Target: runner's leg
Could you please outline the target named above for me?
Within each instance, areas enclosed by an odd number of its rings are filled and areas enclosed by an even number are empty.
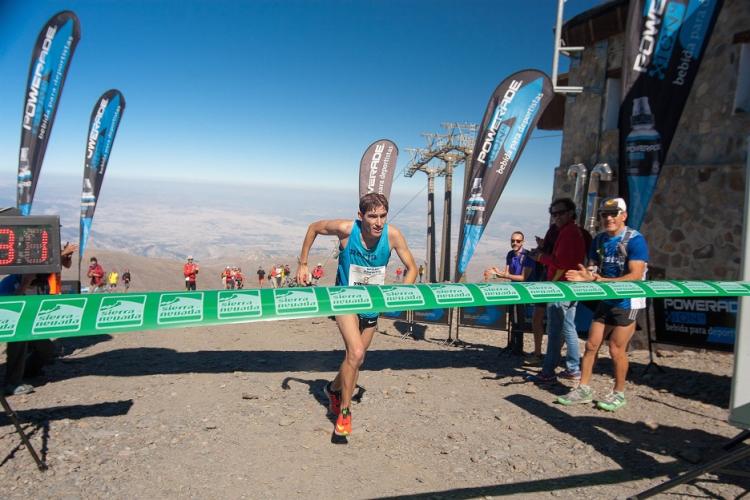
[[[612,359],[615,382],[614,391],[623,393],[629,364],[627,353],[627,347],[629,342],[635,331],[636,323],[634,322],[627,326],[614,326],[609,342],[610,355]]]
[[[359,321],[357,315],[340,315],[335,318],[345,344],[346,352],[344,360],[341,365],[339,372],[332,385],[333,389],[341,392],[341,408],[349,408],[359,370],[364,358],[366,347],[365,342],[366,338],[360,333],[359,326]],[[372,333],[369,336],[371,342]]]
[[[581,363],[581,375],[580,384],[585,385],[590,385],[590,381],[592,373],[605,332],[605,325],[603,322],[595,321],[591,325],[585,347],[585,351]]]

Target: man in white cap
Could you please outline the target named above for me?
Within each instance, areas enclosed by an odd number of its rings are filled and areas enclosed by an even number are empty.
[[[196,276],[199,271],[199,266],[193,262],[193,256],[189,255],[186,262],[183,267],[183,272],[185,279],[185,285],[187,291],[192,291],[196,290]]]
[[[609,334],[609,349],[613,364],[615,384],[612,392],[596,403],[598,408],[608,411],[615,411],[626,404],[624,392],[628,367],[627,346],[635,330],[638,313],[645,307],[645,298],[602,300],[594,313],[581,366],[582,373],[579,386],[556,400],[561,404],[568,405],[593,402],[593,391],[589,385],[599,349],[604,338]],[[592,281],[603,282],[645,280],[649,256],[646,239],[639,232],[626,226],[627,210],[625,201],[621,198],[607,198],[600,203],[599,212],[602,230],[593,240],[588,257],[589,267],[579,266],[579,270],[570,270],[565,274],[568,281]]]

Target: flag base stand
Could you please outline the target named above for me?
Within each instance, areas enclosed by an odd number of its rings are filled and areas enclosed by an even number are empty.
[[[722,469],[725,467],[746,458],[750,457],[750,446],[738,447],[744,442],[750,439],[750,430],[745,430],[733,438],[723,447],[725,451],[718,457],[701,466],[695,468],[677,477],[631,497],[631,499],[642,499],[647,498],[697,478],[704,474],[711,472],[722,472],[733,475],[739,475],[746,477],[747,473],[743,471],[734,471]]]
[[[9,404],[5,396],[0,395],[0,402],[6,414],[13,424],[23,443],[31,455],[40,471],[45,471],[49,468],[46,463],[40,459],[21,426],[19,419]]]

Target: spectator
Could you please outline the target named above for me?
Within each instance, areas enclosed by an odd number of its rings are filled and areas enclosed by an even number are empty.
[[[423,264],[420,264],[418,271],[419,280],[419,284],[423,282],[423,277],[425,269]]]
[[[97,257],[90,257],[90,265],[88,269],[87,275],[90,279],[89,286],[89,292],[92,293],[103,291],[104,283],[104,271],[102,267],[98,262]]]
[[[524,238],[524,234],[520,231],[514,231],[511,236],[511,250],[507,253],[505,266],[502,271],[496,267],[490,268],[489,272],[500,278],[516,282],[526,281],[530,275],[535,265],[535,261],[528,257],[529,251],[523,248]],[[523,355],[523,337],[527,306],[518,304],[510,307],[509,312],[511,326],[509,347],[513,355]]]
[[[116,288],[118,284],[119,279],[119,275],[116,269],[113,269],[107,276],[107,282],[109,289],[110,292],[116,291]]]
[[[312,279],[312,284],[317,285],[319,280],[323,277],[324,273],[323,267],[321,263],[318,263],[311,273]]]
[[[259,288],[262,288],[265,278],[266,273],[262,266],[259,266],[257,273],[258,278]]]
[[[277,275],[278,271],[276,265],[272,265],[269,275],[269,281],[271,284],[272,288],[277,288]]]
[[[532,366],[537,367],[541,366],[543,361],[542,350],[542,345],[545,328],[546,303],[537,303],[533,305],[532,322],[532,327],[534,342],[534,353],[522,363],[526,366]],[[558,229],[556,224],[552,223],[545,234],[544,239],[536,236],[537,250],[543,253],[552,253],[558,233]],[[535,266],[527,281],[533,282],[546,280],[546,269],[544,265],[537,261]]]
[[[597,401],[597,407],[607,411],[614,411],[626,405],[624,390],[628,368],[627,346],[635,331],[637,315],[646,305],[644,298],[601,300],[594,313],[583,358],[581,381],[579,386],[557,400],[561,404],[567,405],[593,402],[593,391],[589,384],[598,353],[604,338],[609,336],[609,351],[612,359],[615,383],[612,391],[601,400]],[[623,198],[610,198],[602,201],[599,210],[603,231],[596,236],[588,253],[589,269],[579,265],[577,270],[571,270],[566,273],[568,281],[586,281],[609,282],[645,280],[649,257],[646,240],[639,232],[626,226],[627,206]]]
[[[238,289],[243,289],[244,285],[244,277],[241,271],[241,268],[235,266],[234,271],[234,278],[235,288]]]
[[[122,276],[122,280],[124,287],[126,293],[129,289],[131,280],[131,274],[128,268],[125,268]]]
[[[579,380],[581,376],[580,367],[580,358],[577,331],[575,325],[576,301],[562,301],[547,304],[547,325],[548,343],[541,373],[528,378],[535,383],[554,383],[557,379],[555,372],[559,361],[563,338],[566,344],[566,369],[559,375],[562,379]],[[569,270],[577,269],[584,261],[586,253],[586,245],[582,229],[575,223],[576,205],[570,198],[561,198],[553,201],[550,207],[550,214],[559,231],[552,253],[530,252],[529,257],[542,263],[547,267],[547,281],[566,281],[565,273]]]
[[[402,273],[403,271],[401,267],[399,265],[396,270],[396,282],[400,282],[401,280]]]
[[[187,291],[192,291],[196,290],[197,286],[197,275],[199,271],[199,266],[193,262],[193,257],[189,255],[186,262],[183,267],[183,273],[185,280],[185,286]]]

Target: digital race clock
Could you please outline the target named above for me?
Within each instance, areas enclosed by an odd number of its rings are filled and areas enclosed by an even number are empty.
[[[61,272],[60,243],[60,229],[59,216],[12,216],[0,215],[0,275],[13,274],[51,273]]]

